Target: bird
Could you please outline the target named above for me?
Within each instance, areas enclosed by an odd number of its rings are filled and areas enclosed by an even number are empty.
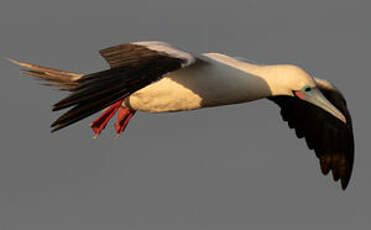
[[[62,129],[98,112],[103,111],[90,125],[97,137],[116,113],[118,114],[115,129],[118,136],[122,133],[137,111],[155,113],[186,111],[210,107],[250,102],[261,99],[267,99],[279,106],[282,118],[288,123],[289,128],[294,129],[297,137],[305,139],[309,149],[314,151],[319,161],[321,171],[325,176],[331,171],[334,182],[340,181],[343,191],[347,188],[351,177],[354,159],[354,140],[351,116],[345,99],[341,92],[330,82],[311,75],[297,65],[289,64],[276,64],[272,65],[258,64],[247,59],[234,57],[219,53],[207,53],[195,54],[187,52],[161,41],[141,41],[121,44],[99,50],[100,55],[107,61],[109,68],[101,71],[87,74],[74,73],[27,63],[8,58],[8,60],[21,67],[24,74],[42,80],[44,85],[52,86],[71,93],[55,104],[52,111],[69,109],[51,124],[52,132]]]

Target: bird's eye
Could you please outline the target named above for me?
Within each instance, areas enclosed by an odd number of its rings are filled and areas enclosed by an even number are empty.
[[[301,90],[305,93],[311,93],[313,89],[313,88],[309,86],[306,86]]]

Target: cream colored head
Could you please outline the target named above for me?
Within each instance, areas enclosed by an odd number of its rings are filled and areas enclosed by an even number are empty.
[[[301,100],[305,101],[314,105],[324,110],[346,123],[346,119],[344,115],[333,105],[327,99],[322,93],[311,76],[298,66],[290,65],[273,65],[271,66],[266,66],[262,67],[261,75],[267,82],[270,87],[272,96],[291,96]]]
[[[282,95],[290,96],[294,96],[293,91],[300,91],[305,89],[309,87],[314,88],[316,85],[312,77],[300,67],[293,65],[272,65],[270,66],[264,66],[259,74],[261,76],[266,80],[271,90],[272,96],[278,96]]]

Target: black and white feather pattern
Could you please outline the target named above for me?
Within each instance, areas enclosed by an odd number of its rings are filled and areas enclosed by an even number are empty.
[[[60,117],[51,125],[54,131],[61,129],[95,113],[120,100],[126,97],[140,89],[160,79],[168,73],[185,67],[195,62],[194,58],[189,54],[171,47],[165,43],[159,42],[140,42],[124,44],[112,47],[101,50],[100,53],[110,65],[111,69],[95,73],[85,75],[76,81],[77,86],[72,89],[72,94],[55,104],[53,110],[56,111],[70,107],[73,107]]]

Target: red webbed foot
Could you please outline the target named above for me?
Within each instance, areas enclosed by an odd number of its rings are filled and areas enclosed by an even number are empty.
[[[124,100],[124,99],[113,104],[109,107],[94,121],[90,124],[90,126],[93,130],[95,134],[96,135],[92,138],[96,138],[102,131],[106,126],[109,121],[119,109]]]
[[[132,110],[126,107],[121,106],[119,109],[118,113],[117,122],[116,121],[115,126],[116,134],[117,132],[116,138],[118,138],[123,131],[124,131],[128,124],[130,120],[134,115],[136,111],[134,110]]]

